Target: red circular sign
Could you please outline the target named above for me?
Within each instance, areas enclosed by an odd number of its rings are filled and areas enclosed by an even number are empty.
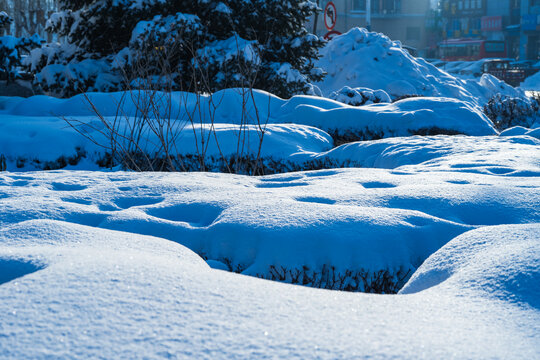
[[[328,32],[325,36],[324,34],[324,39],[329,40],[330,40],[337,36],[341,35],[341,33],[337,31],[334,31],[336,30]]]
[[[336,7],[333,2],[328,2],[325,8],[324,13],[324,23],[326,28],[330,31],[335,27],[337,20],[337,12]]]

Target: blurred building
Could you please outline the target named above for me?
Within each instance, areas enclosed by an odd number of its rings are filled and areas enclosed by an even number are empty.
[[[535,60],[539,58],[540,10],[540,0],[441,0],[439,4],[441,33],[441,41],[447,40],[454,41],[458,39],[469,40],[473,39],[489,41],[493,44],[500,42],[505,43],[506,57]]]
[[[540,59],[540,0],[521,0],[521,12],[520,10],[521,20],[519,32],[520,35],[519,40],[519,59],[533,59],[535,60]]]
[[[428,34],[426,28],[426,22],[430,7],[430,0],[371,0],[371,30],[383,33],[393,40],[399,40],[405,45],[418,50],[419,54],[424,55],[427,47],[427,42]],[[335,26],[332,30],[343,33],[354,27],[366,27],[366,4],[367,0],[333,0],[336,10],[337,16]],[[323,36],[329,32],[324,22],[324,13],[317,17],[317,24],[310,23],[317,35]],[[317,2],[323,10],[330,1],[321,0]]]

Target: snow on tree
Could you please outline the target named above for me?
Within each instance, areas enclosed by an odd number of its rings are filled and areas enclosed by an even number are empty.
[[[203,0],[190,1],[184,0],[60,0],[61,11],[50,17],[47,29],[64,39],[64,44],[49,44],[33,53],[27,64],[37,75],[36,79],[46,91],[56,92],[65,96],[84,91],[93,90],[122,89],[125,81],[144,76],[168,77],[172,88],[190,91],[214,91],[228,87],[251,87],[263,89],[284,97],[299,93],[314,93],[311,83],[322,79],[323,71],[313,67],[323,40],[307,31],[304,26],[310,16],[319,9],[310,0],[225,0],[221,1]],[[84,70],[76,71],[84,63]]]
[[[30,49],[41,46],[41,40],[37,34],[31,37],[24,37],[20,38],[12,36],[6,35],[4,36],[0,36],[0,78],[5,80],[9,83],[19,77],[19,71],[21,64],[22,52],[28,52]],[[5,12],[3,10],[0,14],[0,31],[8,27],[14,20]]]

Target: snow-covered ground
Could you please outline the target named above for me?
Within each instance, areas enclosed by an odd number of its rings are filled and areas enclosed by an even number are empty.
[[[534,91],[540,91],[540,72],[537,72],[537,73],[529,77],[522,83],[520,87],[525,90]]]
[[[213,173],[141,173],[98,170],[95,160],[102,149],[69,127],[62,117],[83,122],[85,134],[99,134],[101,124],[81,97],[64,100],[41,97],[2,100],[0,144],[8,171],[0,173],[0,332],[1,358],[83,357],[190,358],[484,358],[535,358],[540,344],[539,280],[540,258],[540,144],[537,129],[512,128],[498,136],[489,120],[471,104],[454,100],[417,98],[356,108],[325,99],[299,96],[286,101],[262,92],[254,92],[260,115],[268,119],[261,154],[282,163],[277,172],[320,166],[327,169],[258,177]],[[261,134],[252,108],[247,107],[246,124],[229,123],[242,114],[237,90],[218,94],[225,107],[213,113],[214,125],[205,123],[205,113],[185,129],[177,148],[189,154],[200,133],[215,134],[207,154],[234,152],[243,129],[250,150]],[[406,136],[348,143],[335,147],[329,132],[331,127],[348,129],[365,124],[410,135],[409,128],[442,124],[476,136]],[[100,115],[113,120],[119,94],[91,94]],[[30,172],[63,155],[70,170]],[[134,106],[125,103],[123,122],[129,123]],[[177,110],[190,94],[176,94]],[[68,165],[79,152],[88,156]]]
[[[535,358],[539,349],[540,196],[538,177],[530,174],[501,175],[469,173],[468,169],[424,172],[400,167],[393,169],[347,169],[285,174],[259,178],[222,174],[188,173],[141,173],[60,171],[25,173],[3,173],[0,177],[0,309],[2,316],[0,347],[5,358],[83,357],[298,358],[418,357],[437,358]],[[323,273],[317,278],[323,288],[344,277],[351,288],[365,280],[396,276],[404,279],[417,270],[400,295],[375,295],[330,291],[278,283],[212,269],[207,264],[255,275],[285,274],[285,269]],[[209,259],[208,264],[188,248]],[[359,276],[344,276],[347,270]],[[538,173],[539,164],[530,170]]]
[[[324,51],[329,78],[319,85],[325,94],[335,93],[338,101],[383,102],[355,107],[322,97],[298,96],[285,100],[263,91],[225,90],[206,97],[187,93],[93,93],[62,100],[40,95],[28,99],[0,97],[0,171],[0,201],[0,358],[323,358],[536,358],[540,352],[540,123],[498,131],[480,108],[495,92],[522,97],[524,91],[511,89],[488,75],[477,81],[460,80],[407,53],[384,36],[356,29],[330,42]],[[223,170],[223,165],[239,157],[260,157],[267,175],[258,177],[210,172],[158,173],[123,172],[119,166],[106,170],[107,151],[121,152],[135,133],[143,139],[127,153],[204,160],[207,170]],[[423,95],[391,103],[388,96]],[[360,56],[373,62],[354,62]]]

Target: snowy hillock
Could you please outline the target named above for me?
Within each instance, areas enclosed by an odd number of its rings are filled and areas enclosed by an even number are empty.
[[[409,98],[393,103],[382,103],[355,107],[328,99],[310,96],[296,96],[286,100],[262,91],[235,89],[228,89],[211,95],[196,95],[192,93],[128,92],[82,94],[69,99],[60,99],[44,96],[36,96],[29,98],[0,98],[1,132],[0,153],[19,169],[44,169],[60,168],[96,153],[94,163],[114,149],[110,144],[110,138],[122,139],[120,148],[130,148],[128,132],[135,127],[141,126],[143,139],[136,147],[136,151],[145,153],[151,157],[160,157],[170,150],[184,158],[181,162],[188,162],[186,170],[199,170],[189,164],[194,156],[209,157],[208,170],[226,171],[229,157],[238,155],[246,160],[263,157],[269,172],[316,169],[339,166],[335,163],[330,164],[307,158],[329,150],[332,146],[352,141],[414,135],[459,134],[481,136],[498,134],[490,120],[476,107],[460,100],[440,98]],[[166,127],[169,138],[160,141],[158,128]]]
[[[483,106],[495,93],[501,93],[516,97],[525,97],[524,93],[520,89],[515,89],[490,75],[483,75],[480,80],[462,80],[451,75],[420,58],[415,58],[402,48],[400,42],[391,40],[383,34],[368,31],[362,28],[353,28],[346,33],[333,39],[320,51],[321,58],[316,65],[328,73],[325,78],[317,84],[325,96],[346,86],[353,87],[364,87],[372,89],[382,89],[394,98],[411,95],[416,95],[453,98]]]
[[[445,281],[426,290],[406,295],[385,296],[333,292],[266,281],[211,269],[199,258],[185,247],[163,239],[51,220],[34,220],[0,225],[0,310],[2,314],[0,346],[4,358],[48,358],[53,357],[114,358],[120,355],[131,358],[254,358],[269,357],[295,359],[376,358],[535,358],[538,353],[540,317],[538,313],[538,225],[491,227],[466,233],[428,260],[420,271]],[[130,179],[140,176],[140,183],[149,184],[158,179],[148,174],[129,174]],[[416,276],[410,285],[426,282]]]
[[[511,176],[518,176],[535,174],[540,175],[540,139],[532,138],[533,132],[496,137],[438,136],[419,136],[383,139],[382,140],[357,142],[342,145],[331,150],[312,157],[322,162],[354,167],[395,169],[399,167],[403,169],[413,169],[417,171],[454,171],[458,170],[474,173],[493,174]]]
[[[284,118],[286,122],[293,122],[318,127],[330,133],[338,143],[342,143],[360,140],[367,140],[399,136],[422,135],[451,134],[463,134],[475,136],[498,134],[491,121],[477,107],[458,100],[446,98],[424,98],[419,97],[406,99],[390,104],[381,103],[357,107],[343,107],[326,110],[308,105],[299,105],[294,113],[287,114]]]
[[[523,306],[529,306],[536,309],[540,309],[540,287],[536,286],[540,283],[540,224],[530,224],[528,225],[506,225],[484,228],[468,232],[454,239],[429,258],[419,269],[400,292],[402,294],[418,293],[427,289],[432,292],[436,290],[437,294],[454,292],[457,287],[464,296],[473,293],[481,293],[487,297],[498,299]]]
[[[305,170],[344,166],[357,156],[351,154],[348,160],[319,155],[340,144],[353,141],[413,135],[458,134],[481,136],[498,134],[490,120],[476,107],[454,99],[434,98],[411,98],[392,103],[383,103],[354,107],[332,100],[309,96],[296,96],[286,101],[263,91],[243,92],[238,89],[230,89],[207,96],[197,96],[191,93],[132,92],[120,93],[90,93],[67,99],[58,99],[45,96],[35,96],[27,99],[17,98],[0,99],[1,129],[0,155],[6,156],[9,170],[56,169],[68,166],[114,166],[107,158],[121,152],[135,151],[144,157],[160,159],[174,153],[177,163],[164,168],[189,171],[202,170],[252,173],[250,162],[260,163],[266,173]],[[138,159],[136,164],[131,164],[128,168],[146,170],[163,169],[162,165],[143,165]],[[140,129],[142,137],[137,143],[130,142],[130,133],[135,128]],[[113,147],[110,140],[115,138],[117,142]],[[167,138],[159,137],[166,132]]]
[[[537,126],[534,126],[533,124],[533,128],[526,128],[521,126],[517,126],[509,128],[505,130],[500,133],[500,136],[520,136],[524,135],[534,137],[540,140],[540,124],[539,122]]]
[[[6,225],[29,220],[48,219],[119,231],[159,237],[184,245],[207,260],[223,264],[228,270],[258,277],[321,288],[383,293],[395,293],[428,257],[453,238],[475,227],[508,223],[540,222],[538,191],[534,175],[503,176],[491,173],[471,173],[467,167],[446,171],[431,171],[429,176],[419,168],[377,169],[341,169],[257,177],[235,176],[227,174],[191,173],[75,172],[62,171],[19,174],[0,173],[1,208],[0,224]],[[515,169],[534,167],[523,163],[515,165]]]

